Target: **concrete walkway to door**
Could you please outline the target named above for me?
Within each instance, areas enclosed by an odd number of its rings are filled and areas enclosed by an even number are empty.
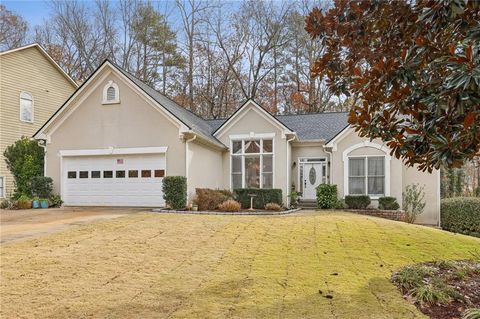
[[[100,220],[116,218],[127,214],[131,214],[149,210],[142,208],[116,208],[94,207],[63,207],[65,208],[47,209],[11,210],[0,210],[0,243],[4,243],[26,239],[29,239],[61,231],[73,226],[85,224]]]

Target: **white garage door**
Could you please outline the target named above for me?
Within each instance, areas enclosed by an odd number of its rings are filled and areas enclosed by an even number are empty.
[[[162,190],[162,182],[166,167],[165,154],[140,154],[138,155],[79,156],[63,158],[62,189],[62,194],[65,205],[78,206],[144,206],[153,207],[164,206],[164,202]]]

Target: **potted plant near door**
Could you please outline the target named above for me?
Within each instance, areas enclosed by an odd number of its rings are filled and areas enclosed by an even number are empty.
[[[40,205],[42,209],[49,208],[49,203],[48,199],[43,198],[41,199],[40,200]]]
[[[34,198],[33,196],[32,203],[32,208],[36,209],[40,208],[40,201],[39,197],[35,196]]]

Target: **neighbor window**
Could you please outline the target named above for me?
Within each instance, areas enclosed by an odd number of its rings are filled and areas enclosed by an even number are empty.
[[[5,197],[4,190],[4,177],[0,177],[0,198],[4,198]]]
[[[232,141],[231,158],[231,171],[232,187],[233,189],[242,188],[273,188],[273,140],[269,139],[251,138],[253,139],[237,140]]]
[[[349,157],[349,195],[383,195],[385,192],[385,158],[382,156],[371,156],[367,157]]]
[[[34,123],[33,122],[33,98],[31,94],[26,92],[22,92],[20,95],[20,120],[24,122]]]

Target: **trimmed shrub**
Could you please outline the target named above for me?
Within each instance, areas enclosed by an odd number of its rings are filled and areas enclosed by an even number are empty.
[[[298,192],[294,191],[292,191],[289,196],[290,200],[290,208],[296,209],[298,206]]]
[[[219,205],[218,204],[218,208],[220,211],[231,212],[236,212],[240,211],[241,207],[241,204],[238,202],[232,199],[225,201]]]
[[[49,207],[59,207],[63,204],[63,200],[61,199],[60,195],[57,194],[53,194],[49,197],[48,201],[49,203]]]
[[[265,210],[274,211],[281,211],[282,209],[283,208],[279,205],[275,203],[267,203],[265,206]]]
[[[31,179],[31,188],[32,194],[33,196],[37,196],[41,198],[48,198],[52,195],[53,185],[53,181],[50,177],[40,176],[36,176]]]
[[[320,184],[316,189],[317,205],[318,208],[325,209],[331,209],[336,208],[338,199],[337,197],[338,197],[337,185],[324,184]]]
[[[480,198],[470,197],[459,197],[455,198],[442,199],[441,203],[441,225],[442,229],[457,233],[465,234],[471,236],[480,237]]]
[[[165,199],[166,203],[170,208],[175,209],[184,209],[186,205],[187,197],[187,181],[186,177],[180,176],[167,176],[163,178],[163,183],[162,187],[163,193],[163,198]]]
[[[19,209],[28,209],[32,208],[32,201],[29,197],[25,195],[21,195],[18,199],[17,201],[17,205]]]
[[[381,197],[378,199],[379,205],[379,209],[384,210],[398,210],[400,206],[397,201],[395,197],[391,197],[385,196],[387,197]]]
[[[365,209],[371,204],[371,200],[369,196],[367,195],[348,195],[346,196],[345,197],[345,203],[349,209]]]
[[[275,203],[281,206],[282,204],[282,189],[268,189],[246,188],[242,188],[244,189],[239,189],[233,190],[237,197],[237,199],[241,204],[242,208],[250,208],[250,198],[249,194],[253,194],[257,195],[253,198],[253,207],[256,209],[263,209],[267,203]]]
[[[234,198],[233,193],[227,190],[212,189],[204,188],[196,188],[196,203],[198,206],[198,210],[202,211],[211,210],[215,210],[219,208],[219,205],[228,200]]]

